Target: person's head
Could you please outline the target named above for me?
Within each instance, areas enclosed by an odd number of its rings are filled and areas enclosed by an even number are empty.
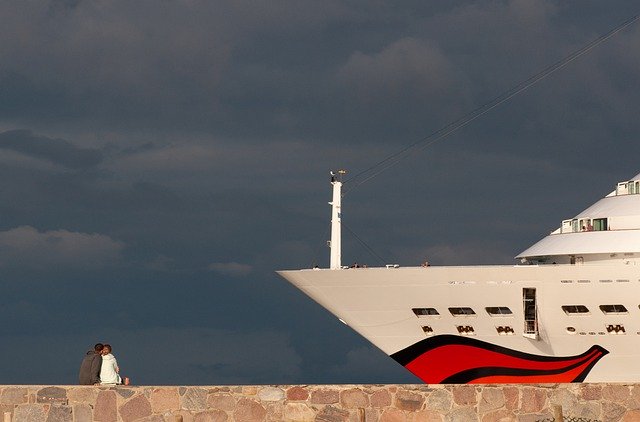
[[[110,345],[108,344],[104,344],[102,351],[102,355],[106,355],[110,353],[111,353],[112,349]]]
[[[104,347],[105,346],[101,343],[96,343],[94,347],[94,351],[97,353],[101,353]]]

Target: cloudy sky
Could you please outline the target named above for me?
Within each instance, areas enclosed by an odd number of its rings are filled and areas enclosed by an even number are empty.
[[[639,13],[640,1],[552,0],[411,1],[331,0],[217,0],[33,0],[0,4],[0,383],[75,383],[82,354],[96,341],[111,342],[123,372],[139,384],[416,382],[410,374],[279,277],[274,270],[328,265],[329,169],[347,168],[352,176],[448,124]],[[346,230],[343,254],[345,262],[419,264],[426,256],[434,265],[511,263],[514,256],[640,170],[640,24],[636,23],[533,87],[441,141],[412,154],[400,164],[348,192],[344,199],[344,223],[377,254],[372,255]]]

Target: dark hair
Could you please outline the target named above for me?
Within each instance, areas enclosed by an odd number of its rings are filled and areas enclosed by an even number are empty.
[[[110,351],[111,353],[112,349],[111,345],[107,344],[104,344],[103,348],[108,350],[109,353]]]
[[[101,343],[97,343],[96,345],[95,343],[94,350],[97,352],[101,352],[104,347],[105,346]]]

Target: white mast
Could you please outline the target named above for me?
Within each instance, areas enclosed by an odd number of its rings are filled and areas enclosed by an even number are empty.
[[[337,173],[331,172],[331,183],[333,187],[333,200],[328,204],[332,205],[331,232],[331,239],[329,243],[330,249],[330,269],[341,269],[341,199],[342,175],[346,174],[346,170],[339,170]]]

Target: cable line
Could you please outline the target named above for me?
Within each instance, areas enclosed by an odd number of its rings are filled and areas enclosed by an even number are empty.
[[[382,264],[385,264],[385,260],[379,255],[369,246],[353,231],[347,226],[342,222],[342,226],[345,227],[366,250]]]
[[[345,182],[349,188],[344,191],[343,195],[399,163],[410,155],[414,151],[420,151],[447,137],[517,95],[549,76],[590,51],[597,46],[640,19],[640,15],[636,15],[577,50],[520,83],[505,91],[496,97],[427,136],[422,138],[349,178]]]

